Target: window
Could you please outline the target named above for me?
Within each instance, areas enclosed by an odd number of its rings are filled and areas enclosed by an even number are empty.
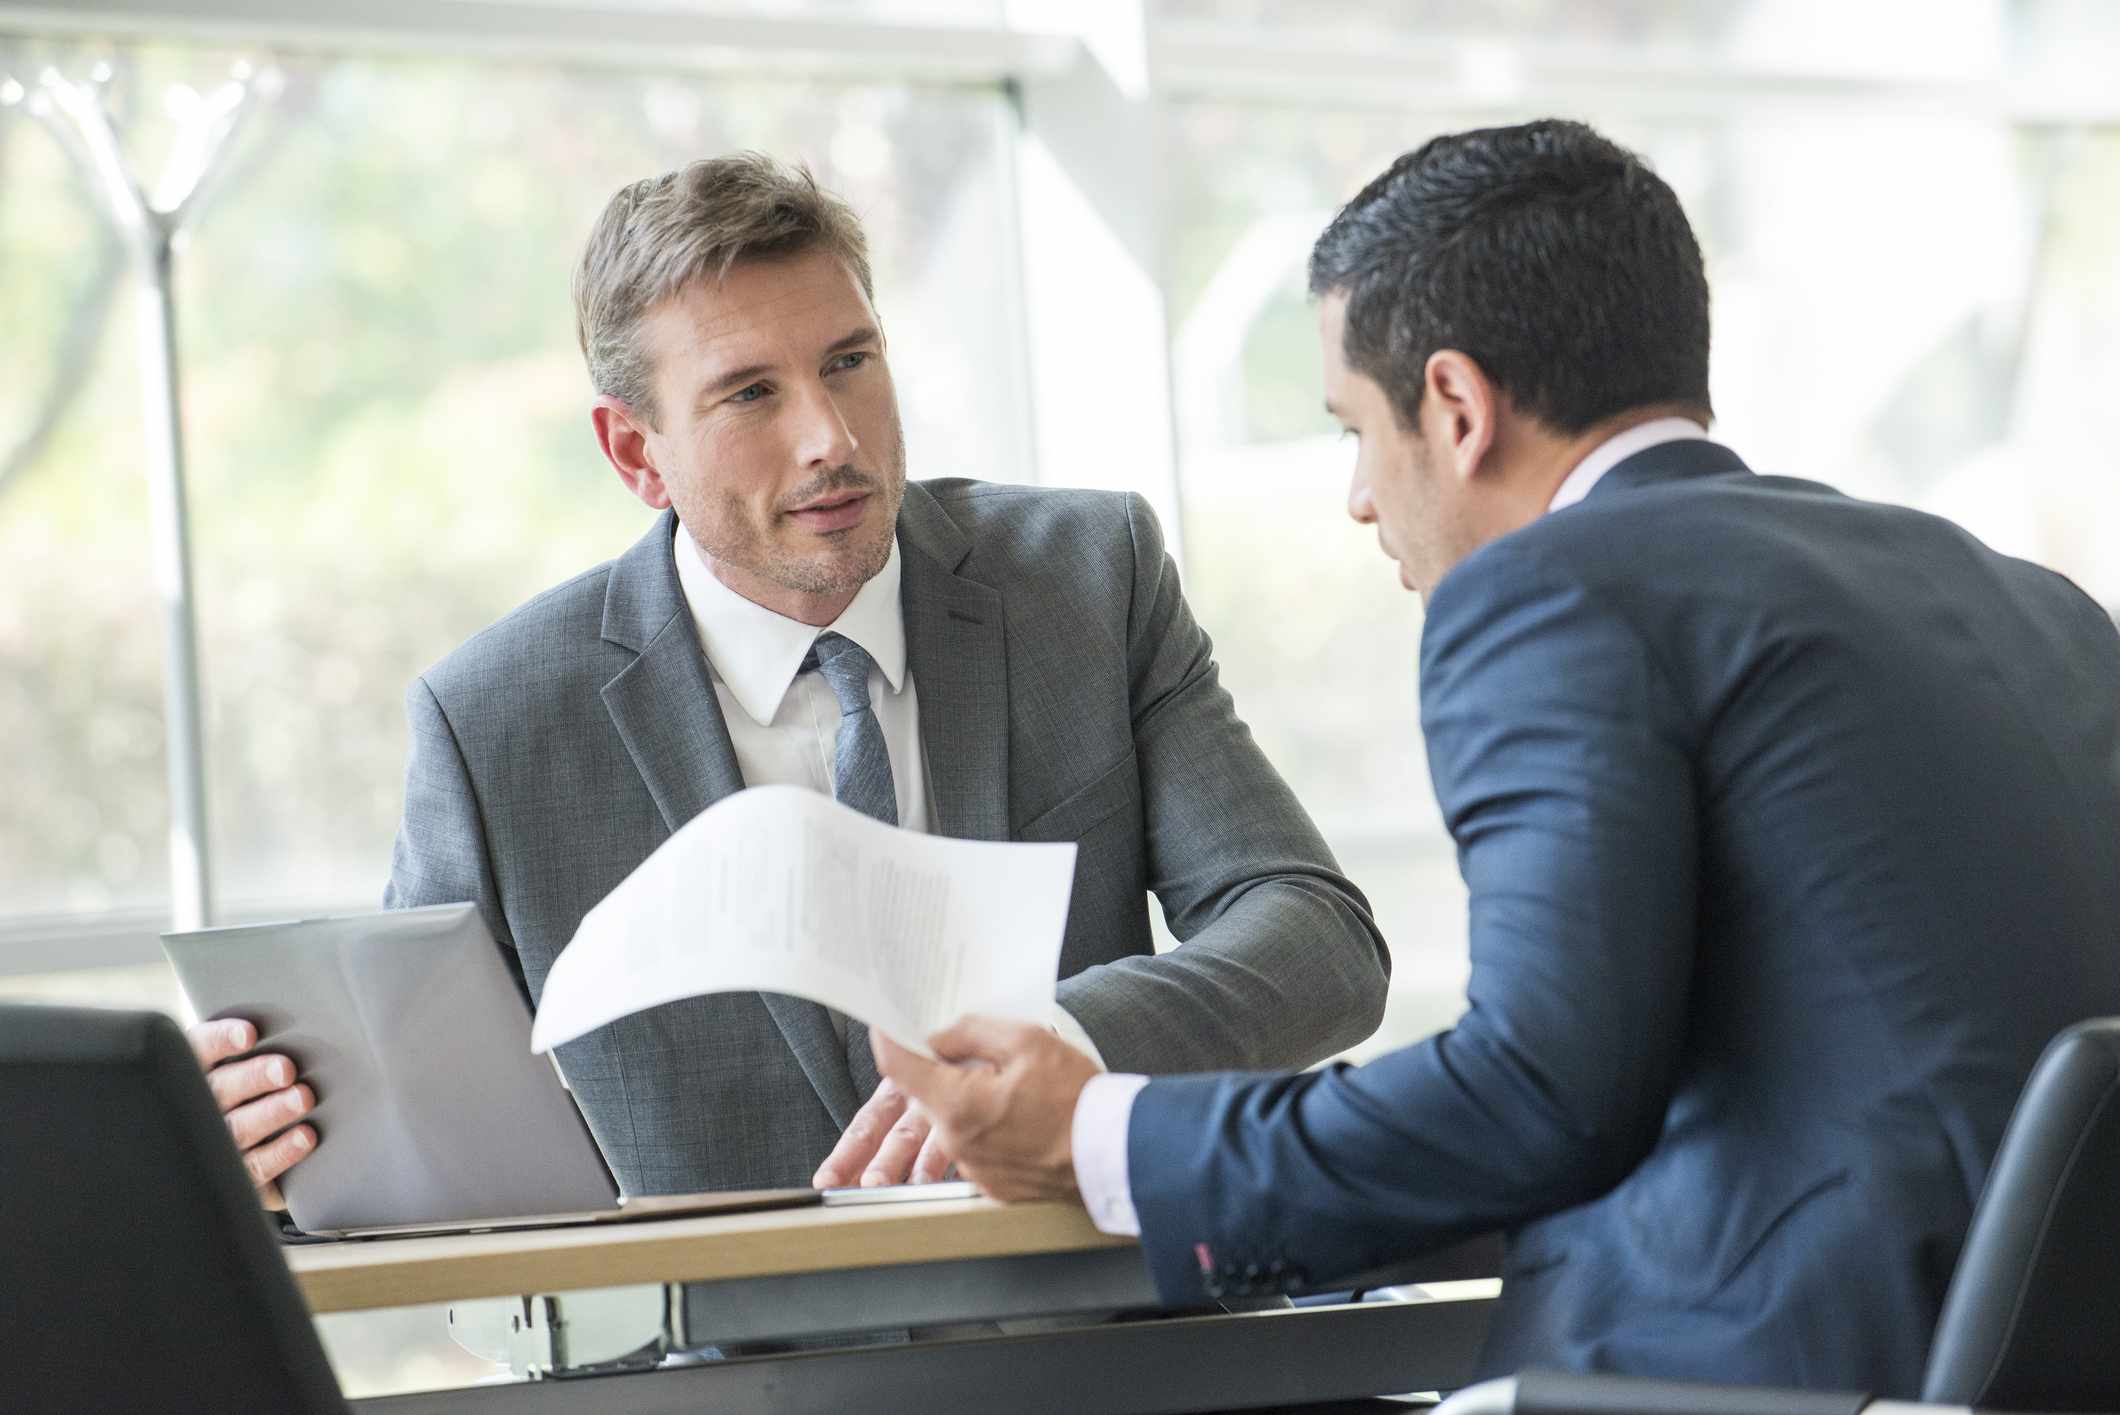
[[[1377,907],[1398,961],[1392,1014],[1374,1050],[1447,1021],[1464,982],[1463,898],[1418,750],[1418,604],[1342,509],[1349,459],[1321,412],[1303,257],[1329,213],[1392,157],[1436,132],[1562,110],[1646,151],[1681,193],[1704,241],[1715,291],[1717,431],[1759,466],[1941,511],[2120,607],[2120,405],[2105,395],[2120,373],[2120,108],[2109,93],[2120,10],[2071,0],[1902,0],[1856,9],[1814,0],[1388,3],[1384,0],[1148,0],[1098,10],[1095,52],[1136,21],[1147,85],[1092,83],[1021,111],[1066,161],[1140,122],[1151,159],[1092,174],[1137,205],[1106,225],[1160,256],[1188,587],[1243,711]],[[695,70],[460,53],[280,45],[284,90],[246,133],[182,260],[180,298],[216,888],[223,917],[366,905],[377,897],[399,806],[403,686],[426,664],[534,591],[625,548],[647,517],[610,479],[588,438],[565,284],[587,224],[619,180],[745,145],[806,158],[870,223],[916,475],[1030,476],[1034,430],[1071,427],[1069,397],[1048,397],[1021,288],[1063,289],[1098,332],[1111,290],[1079,269],[1083,255],[1024,219],[1011,60],[1009,21],[1067,22],[1069,7],[996,0],[744,0],[736,43],[787,43],[756,66]],[[167,999],[152,937],[166,903],[160,644],[150,588],[132,274],[75,174],[43,131],[0,117],[0,359],[23,376],[0,379],[0,792],[0,990]],[[107,63],[135,165],[160,162],[170,85],[218,81],[234,50],[44,33],[0,38],[0,67]],[[887,61],[781,70],[814,36],[890,27]],[[1046,361],[1080,366],[1090,348],[1047,332]],[[508,25],[570,6],[491,0]],[[1076,456],[1043,472],[1058,483],[1105,473]],[[983,55],[984,78],[942,76],[960,55]],[[52,974],[130,960],[139,971]],[[1160,397],[1129,369],[1129,398]],[[1083,181],[1085,209],[1113,197]]]
[[[2102,391],[2120,384],[2120,132],[2111,123],[1939,104],[1933,91],[1760,78],[1675,111],[1646,83],[1632,100],[1607,85],[1641,54],[1587,43],[1622,36],[1764,61],[1763,32],[1785,45],[1815,31],[1873,69],[1983,75],[2013,61],[2063,62],[2063,32],[2120,42],[2106,21],[2044,7],[1922,6],[1924,40],[1881,46],[1803,4],[1404,7],[1343,0],[1317,7],[1223,6],[1164,0],[1158,50],[1175,80],[1159,106],[1170,186],[1167,284],[1190,590],[1242,710],[1376,907],[1396,963],[1390,1015],[1365,1055],[1445,1025],[1461,1004],[1465,959],[1463,891],[1428,788],[1417,725],[1419,606],[1343,507],[1353,456],[1320,406],[1314,311],[1304,293],[1308,247],[1332,212],[1396,156],[1439,133],[1566,110],[1644,152],[1679,192],[1703,243],[1713,292],[1715,432],[1759,469],[1829,482],[1852,494],[1902,502],[1947,514],[1999,548],[2053,566],[2120,611],[2119,409]],[[1469,30],[1509,58],[1564,39],[1576,45],[1552,79],[1586,99],[1495,98],[1492,68],[1433,86],[1408,81],[1351,99],[1333,73],[1367,63],[1367,46]],[[1287,74],[1312,55],[1311,83]],[[2012,43],[1983,48],[2000,26]]]

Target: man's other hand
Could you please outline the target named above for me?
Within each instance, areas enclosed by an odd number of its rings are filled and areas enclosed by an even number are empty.
[[[852,1119],[837,1145],[813,1177],[814,1189],[934,1182],[942,1179],[951,1167],[951,1156],[933,1132],[928,1116],[916,1105],[910,1105],[902,1089],[886,1079]]]
[[[959,1171],[992,1197],[1008,1201],[1076,1198],[1071,1138],[1074,1110],[1083,1088],[1098,1072],[1097,1063],[1041,1026],[970,1016],[928,1039],[940,1061],[931,1061],[901,1047],[873,1028],[870,1035],[879,1070],[931,1117],[935,1134],[956,1158]]]
[[[245,1055],[258,1040],[255,1026],[238,1018],[197,1023],[186,1034],[264,1206],[277,1210],[286,1208],[276,1180],[315,1148],[316,1135],[311,1125],[293,1123],[313,1109],[316,1100],[309,1086],[298,1082],[293,1061],[280,1054]]]

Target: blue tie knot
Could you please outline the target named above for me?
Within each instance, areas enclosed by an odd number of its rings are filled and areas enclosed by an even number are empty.
[[[804,660],[801,671],[816,671],[822,674],[837,700],[842,716],[851,716],[869,710],[868,678],[875,661],[859,644],[844,636],[828,632],[818,636]]]

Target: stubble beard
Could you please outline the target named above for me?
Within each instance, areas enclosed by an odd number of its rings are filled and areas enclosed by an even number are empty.
[[[710,558],[788,590],[807,595],[832,595],[857,590],[881,571],[889,560],[905,485],[905,452],[902,428],[896,429],[886,471],[880,476],[842,465],[799,486],[785,500],[796,506],[835,491],[867,491],[876,505],[860,526],[840,535],[864,539],[834,541],[823,554],[795,554],[771,538],[768,531],[750,522],[749,508],[735,495],[723,498],[718,529],[737,531],[735,535],[717,534],[719,544],[702,546]]]

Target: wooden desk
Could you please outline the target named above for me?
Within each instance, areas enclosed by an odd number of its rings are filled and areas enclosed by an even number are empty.
[[[1154,1293],[1135,1243],[1099,1233],[1073,1205],[1000,1206],[982,1198],[658,1220],[571,1229],[372,1241],[285,1250],[302,1291],[318,1313],[647,1284],[685,1283],[692,1338],[720,1345],[858,1329],[1154,1306]],[[1484,1333],[1492,1292],[1440,1300],[1165,1319],[897,1344],[755,1356],[643,1373],[475,1387],[356,1402],[363,1415],[583,1415],[589,1412],[801,1411],[918,1408],[932,1415],[993,1411],[1135,1412],[1303,1401],[1462,1384]]]
[[[381,1240],[288,1248],[287,1259],[312,1310],[320,1313],[652,1283],[722,1281],[1132,1248],[1135,1242],[1099,1233],[1078,1206],[1001,1204],[982,1198],[930,1202],[784,1210],[543,1230]]]

